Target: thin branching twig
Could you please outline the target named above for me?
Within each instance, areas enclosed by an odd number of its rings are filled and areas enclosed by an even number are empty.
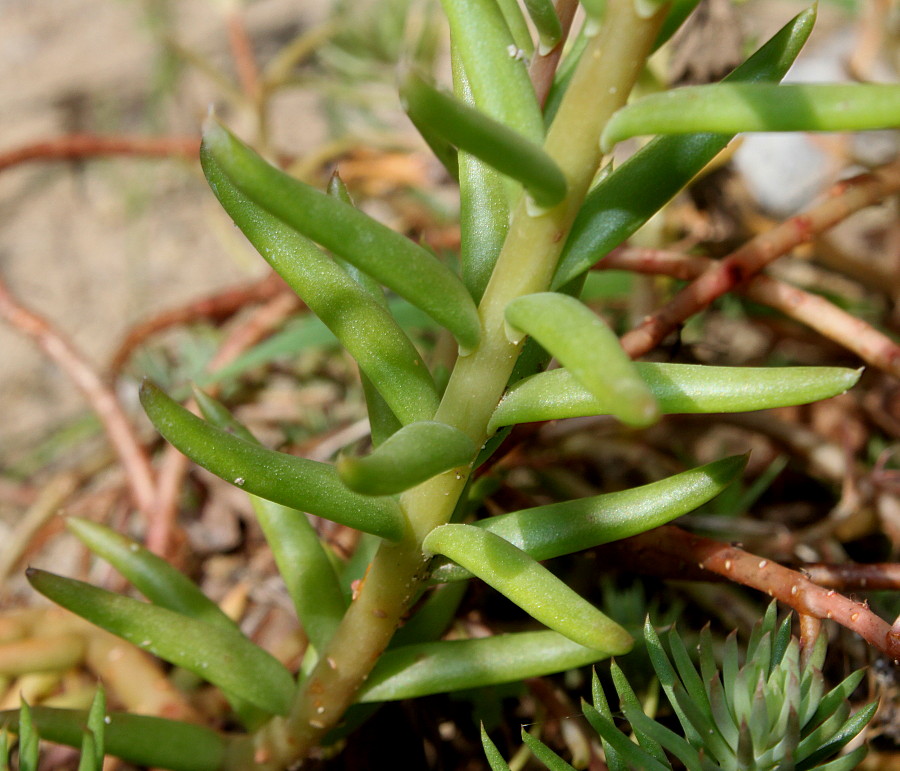
[[[900,189],[900,161],[841,182],[830,190],[827,199],[807,212],[790,218],[775,228],[752,239],[722,260],[712,265],[663,307],[621,338],[623,347],[633,358],[644,355],[658,345],[671,332],[693,315],[709,306],[714,300],[744,284],[772,261],[828,229],[858,210],[878,202]]]

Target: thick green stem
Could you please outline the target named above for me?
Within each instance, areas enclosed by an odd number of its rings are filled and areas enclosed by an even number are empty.
[[[522,199],[512,219],[509,233],[481,303],[482,340],[477,349],[457,362],[435,419],[461,429],[480,446],[487,438],[488,420],[503,393],[521,347],[521,341],[509,341],[504,325],[504,307],[515,297],[547,289],[567,233],[600,163],[599,135],[610,115],[623,105],[645,61],[660,24],[662,13],[644,19],[636,14],[631,0],[612,0],[603,26],[588,46],[546,140],[545,148],[564,172],[569,187],[565,201],[550,210],[536,211],[533,202]],[[469,468],[449,471],[405,493],[400,500],[411,527],[408,536],[398,544],[383,544],[339,628],[298,695],[289,718],[274,720],[253,737],[253,748],[236,746],[231,768],[247,768],[250,753],[259,771],[275,771],[305,758],[353,702],[355,694],[386,647],[418,587],[426,562],[420,543],[433,528],[448,521],[465,486]]]

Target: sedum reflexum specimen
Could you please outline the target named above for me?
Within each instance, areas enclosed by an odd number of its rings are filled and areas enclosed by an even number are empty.
[[[251,243],[331,331],[360,368],[372,432],[372,452],[326,464],[266,449],[217,402],[199,392],[200,419],[148,381],[141,390],[142,405],[160,433],[192,460],[248,493],[311,646],[297,674],[255,644],[192,584],[163,561],[108,529],[72,519],[70,529],[146,596],[149,604],[38,570],[29,573],[34,588],[65,607],[221,688],[246,731],[224,735],[202,727],[129,716],[115,717],[107,728],[107,746],[126,759],[171,769],[286,769],[305,759],[339,726],[350,706],[521,680],[625,655],[634,641],[624,628],[546,569],[539,561],[644,532],[709,501],[742,471],[743,458],[727,458],[633,490],[518,511],[484,521],[467,521],[467,492],[473,471],[486,462],[515,423],[606,413],[634,427],[646,427],[667,413],[743,411],[804,403],[844,392],[860,373],[841,368],[732,369],[633,363],[600,317],[578,298],[586,270],[657,212],[741,130],[876,128],[893,123],[896,89],[854,91],[852,110],[842,111],[844,91],[811,91],[821,109],[783,123],[781,113],[753,112],[753,125],[745,125],[746,101],[782,99],[779,82],[805,42],[814,21],[813,9],[798,15],[729,76],[727,85],[697,93],[665,110],[625,104],[650,55],[691,11],[692,3],[585,2],[585,24],[550,90],[537,94],[524,59],[542,55],[566,37],[558,15],[546,0],[525,3],[540,38],[535,46],[518,5],[494,0],[445,0],[454,68],[452,94],[411,66],[401,75],[401,97],[412,121],[460,184],[461,247],[457,271],[424,248],[356,209],[338,180],[321,192],[273,167],[213,118],[206,124],[200,159],[213,194]],[[440,640],[460,601],[459,582],[474,577],[484,580],[548,628],[479,639]],[[399,301],[419,309],[454,342],[459,351],[444,389],[393,313]],[[362,531],[374,554],[349,599],[342,588],[352,568],[337,566],[306,517],[306,512]],[[606,147],[623,136],[661,134],[623,164],[596,181]],[[42,734],[66,742],[80,716],[46,711]],[[443,584],[413,615],[405,617],[432,584]],[[563,367],[544,372],[553,356]]]

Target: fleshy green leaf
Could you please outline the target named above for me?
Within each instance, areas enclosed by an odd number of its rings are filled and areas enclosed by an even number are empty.
[[[444,554],[483,580],[542,623],[580,644],[611,655],[623,654],[631,649],[633,641],[629,634],[523,551],[502,538],[481,528],[460,524],[448,524],[436,528],[423,540],[423,549],[434,554]]]
[[[383,302],[308,239],[249,199],[236,187],[211,155],[205,152],[202,157],[207,178],[221,204],[259,252],[335,335],[357,362],[401,420],[408,422],[432,417],[437,405],[437,393],[430,375],[415,347],[384,306]],[[312,191],[324,201],[364,216],[351,206],[333,197]]]
[[[145,381],[141,390],[141,401],[150,419],[165,438],[192,460],[218,476],[250,493],[300,511],[305,511],[392,540],[400,540],[404,531],[404,519],[397,502],[390,498],[378,498],[360,495],[348,489],[340,480],[333,466],[269,450],[217,428],[198,418],[171,399],[152,383]]]
[[[223,181],[222,174],[239,193],[297,232],[358,267],[427,313],[451,332],[463,348],[470,349],[476,346],[480,337],[480,324],[474,302],[457,276],[428,251],[344,202],[314,189],[274,168],[215,121],[206,124],[201,152],[201,161],[217,195],[216,185]],[[239,226],[252,225],[248,215]]]
[[[106,710],[105,690],[100,685],[96,692],[87,716],[86,730],[84,734],[78,771],[102,771],[105,748]]]
[[[618,762],[624,761],[624,766],[630,769],[642,769],[642,771],[671,771],[671,766],[662,764],[651,755],[626,737],[615,725],[609,717],[603,714],[590,704],[584,703],[583,708],[586,717],[594,729],[615,751]]]
[[[539,206],[550,207],[560,202],[566,194],[566,180],[561,170],[539,145],[474,108],[431,86],[412,71],[405,78],[400,92],[410,117],[417,126],[424,126],[457,147],[481,159],[499,171],[522,183]]]
[[[551,0],[524,0],[525,7],[538,33],[540,41],[541,53],[546,54],[558,44],[562,37],[562,29],[559,17]]]
[[[471,525],[497,534],[538,560],[553,558],[635,535],[666,523],[702,505],[717,495],[740,474],[746,463],[746,456],[735,456],[716,461],[653,483],[622,491],[546,505],[476,521]],[[432,571],[433,581],[447,581],[470,577],[470,573],[450,564],[441,564]]]
[[[621,346],[617,337],[602,320],[582,303],[570,296],[553,292],[544,292],[517,298],[507,305],[505,311],[506,320],[509,325],[530,335],[560,361],[573,378],[597,400],[607,405],[611,414],[629,425],[648,426],[659,417],[658,407],[650,390]]]
[[[189,618],[173,611],[103,590],[86,583],[31,568],[26,575],[32,586],[43,595],[94,624],[131,642],[165,660],[189,670],[208,681],[242,697],[272,714],[287,714],[295,688],[292,676],[274,657],[254,644],[238,631]]]
[[[688,136],[661,137],[654,140],[601,180],[589,195],[574,222],[558,265],[551,288],[558,289],[588,269],[608,252],[631,235],[695,176],[733,137],[729,135],[699,134]],[[798,15],[724,80],[731,82],[778,81],[784,76],[810,34],[815,18],[814,6]]]
[[[492,637],[462,640],[448,640],[400,647],[386,651],[359,693],[358,702],[368,702],[396,700],[518,681],[526,678],[543,676],[594,663],[609,655],[580,645],[555,632],[546,630],[497,635]]]
[[[152,603],[181,614],[235,631],[239,631],[238,626],[186,576],[165,560],[152,553],[137,542],[102,525],[76,517],[68,517],[65,526],[94,553],[112,565]]]
[[[748,411],[809,403],[844,393],[858,381],[862,371],[832,367],[775,367],[771,368],[725,367],[685,364],[637,362],[635,368],[657,401],[662,414],[686,414]],[[501,401],[491,418],[490,429],[517,423],[614,413],[611,399],[594,397],[567,369],[561,368],[529,377],[515,384]]]
[[[104,731],[105,750],[109,754],[140,766],[171,769],[175,771],[221,771],[226,753],[226,739],[214,730],[198,725],[162,718],[121,713],[110,713]],[[87,711],[50,708],[37,706],[32,708],[33,721],[45,739],[74,747],[80,746],[88,715]],[[18,711],[0,712],[0,724],[16,729],[19,721]]]
[[[543,140],[543,124],[539,107],[525,65],[496,0],[442,0],[442,6],[449,22],[452,42],[471,90],[474,106],[489,116],[534,142]]]
[[[619,141],[636,135],[708,132],[727,134],[772,131],[855,131],[894,128],[900,126],[900,86],[884,84],[801,84],[724,83],[680,88],[644,97],[619,110],[606,125],[600,143],[606,152]]]
[[[401,492],[444,472],[471,463],[476,449],[471,439],[464,433],[446,424],[432,421],[423,421],[406,425],[388,438],[368,456],[360,457],[344,456],[339,459],[337,468],[341,478],[351,490],[368,495],[388,495]]]
[[[328,642],[346,610],[346,603],[333,564],[329,559],[315,530],[303,513],[250,494],[250,500],[298,616],[314,648],[318,651]],[[254,444],[260,443],[247,428],[233,417],[221,403],[198,389],[194,389],[198,404],[204,417],[216,427],[230,432]]]

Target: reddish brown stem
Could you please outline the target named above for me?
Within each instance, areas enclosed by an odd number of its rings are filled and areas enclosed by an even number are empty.
[[[271,273],[264,278],[256,282],[228,288],[217,293],[191,302],[183,306],[165,311],[132,327],[127,334],[112,358],[109,369],[113,378],[119,373],[134,351],[138,347],[149,337],[169,328],[197,322],[202,320],[218,323],[226,320],[249,304],[265,302],[288,289],[282,279],[277,274]]]
[[[245,95],[254,102],[258,101],[261,94],[260,75],[253,48],[242,14],[236,10],[229,13],[227,19],[227,27],[230,47],[240,85]]]
[[[851,563],[847,564],[808,564],[803,566],[803,570],[811,580],[822,586],[843,591],[873,591],[877,590],[890,591],[900,591],[900,563],[882,563],[860,564]]]
[[[199,155],[200,139],[193,137],[144,137],[122,136],[99,136],[88,134],[74,134],[29,144],[0,154],[0,171],[25,162],[34,161],[67,160],[112,155],[125,155],[149,157],[181,157],[193,160]]]
[[[826,200],[806,213],[794,216],[772,230],[754,238],[722,260],[710,266],[687,287],[680,292],[666,305],[622,338],[622,346],[633,358],[646,354],[691,316],[707,307],[715,299],[745,283],[773,260],[831,227],[853,213],[877,202],[900,189],[900,163],[894,163],[872,172],[841,182],[831,190]]]
[[[34,340],[40,349],[63,370],[85,397],[100,420],[113,448],[122,463],[134,504],[152,524],[155,493],[154,476],[150,462],[114,392],[105,384],[87,361],[64,336],[59,333],[46,319],[19,303],[0,279],[0,316],[14,327]]]
[[[756,302],[778,309],[787,316],[806,325],[856,354],[866,362],[900,378],[900,347],[888,337],[864,321],[855,317],[822,297],[808,292],[766,275],[756,275],[736,290]],[[682,280],[695,279],[717,265],[715,261],[705,257],[667,251],[624,247],[614,250],[597,265],[598,269],[619,269],[650,274],[663,274]]]
[[[674,526],[665,526],[629,539],[630,548],[645,562],[653,562],[660,557],[674,559],[763,592],[792,608],[798,613],[821,619],[830,619],[855,632],[892,659],[900,659],[900,628],[895,629],[876,615],[863,603],[856,602],[832,589],[827,589],[815,583],[803,574],[733,546],[690,533]]]
[[[533,85],[539,105],[544,106],[552,84],[578,5],[577,0],[556,0],[556,11],[561,23],[562,33],[560,41],[546,54],[542,55],[536,52],[529,69],[529,75]]]

